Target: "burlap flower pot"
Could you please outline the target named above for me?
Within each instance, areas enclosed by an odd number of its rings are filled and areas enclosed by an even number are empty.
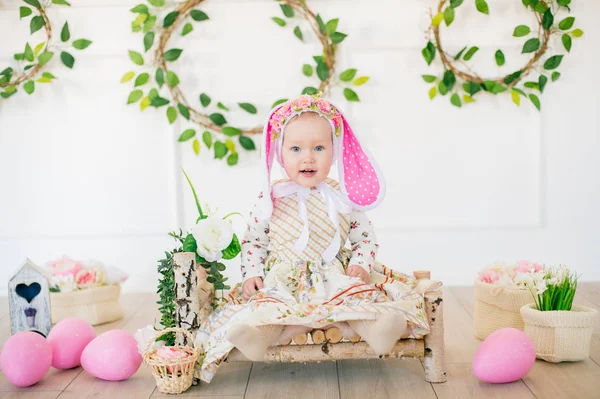
[[[590,345],[594,327],[597,321],[598,311],[595,309],[574,304],[571,311],[540,311],[536,309],[535,304],[531,303],[522,307],[520,311],[525,324],[525,333],[533,340],[536,351],[536,357],[553,363],[583,360],[589,357]]]
[[[476,280],[474,285],[475,293],[474,324],[475,336],[483,341],[490,334],[499,329],[509,327],[524,330],[524,324],[520,312],[521,307],[533,301],[533,298],[528,289],[507,289],[501,286],[486,283]]]
[[[51,315],[52,323],[55,324],[66,318],[73,317],[80,318],[88,322],[92,325],[97,325],[114,321],[124,317],[124,311],[119,302],[120,289],[120,285],[107,285],[105,286],[96,287],[65,293],[50,293]]]

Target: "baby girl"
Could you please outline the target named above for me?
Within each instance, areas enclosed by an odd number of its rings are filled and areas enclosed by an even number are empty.
[[[334,105],[318,96],[304,95],[276,107],[270,114],[264,130],[263,146],[264,170],[263,190],[250,216],[249,224],[242,243],[243,297],[212,313],[199,331],[198,338],[207,353],[200,372],[203,381],[210,381],[220,363],[234,346],[249,359],[255,361],[263,360],[268,347],[287,341],[296,333],[336,325],[348,337],[360,335],[378,355],[389,353],[398,339],[427,329],[421,298],[399,280],[398,275],[375,261],[378,246],[372,226],[364,211],[379,205],[384,195],[384,181],[375,163],[363,149],[346,119]],[[271,172],[275,158],[288,178],[271,183]],[[337,164],[340,183],[328,177],[331,167]]]
[[[287,304],[330,304],[338,306],[355,303],[381,302],[383,294],[370,286],[370,274],[377,250],[376,238],[370,222],[362,209],[372,209],[383,198],[383,180],[353,134],[340,112],[327,100],[306,95],[284,104],[272,113],[265,136],[265,152],[267,160],[267,176],[271,170],[272,157],[276,156],[288,178],[265,188],[242,244],[243,296],[252,301],[265,301],[280,300]],[[378,354],[389,352],[405,330],[406,321],[402,312],[374,313],[359,319],[352,310],[347,315],[350,327],[365,339]],[[251,360],[261,360],[268,346],[278,341],[284,341],[297,332],[299,328],[286,328],[287,335],[281,336],[283,324],[272,325],[257,318],[234,326],[226,338]],[[328,177],[331,167],[337,161],[342,167],[340,171],[346,182],[341,191],[338,183]],[[352,249],[349,259],[342,249],[349,239]]]

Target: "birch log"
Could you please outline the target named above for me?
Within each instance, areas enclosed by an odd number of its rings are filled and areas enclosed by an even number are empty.
[[[326,330],[325,333],[326,340],[330,343],[338,343],[342,340],[343,336],[340,330],[336,327],[333,327]]]
[[[305,345],[308,341],[308,334],[306,333],[302,333],[295,335],[293,338],[293,342],[298,345]]]
[[[324,331],[319,329],[316,329],[311,332],[311,334],[312,340],[314,344],[322,344],[325,340],[325,335]]]
[[[427,382],[438,383],[447,382],[447,376],[444,347],[443,305],[443,295],[441,291],[425,292],[425,303],[426,311],[431,331],[429,334],[424,337],[425,347],[425,355],[424,359],[425,373],[425,378]]]
[[[355,335],[348,337],[348,340],[351,342],[355,343],[360,341],[361,339],[360,335]]]
[[[397,342],[395,346],[388,355],[380,356],[373,352],[366,342],[351,343],[345,342],[334,344],[325,343],[322,345],[294,345],[269,347],[265,356],[264,362],[307,362],[333,360],[358,359],[383,359],[409,357],[424,357],[424,341],[417,339],[405,339]],[[246,362],[250,361],[235,348],[228,354],[227,362]]]
[[[176,286],[175,293],[176,320],[177,326],[185,329],[195,336],[200,324],[211,312],[210,300],[212,292],[212,284],[208,283],[206,279],[206,273],[204,269],[196,264],[195,257],[195,253],[189,252],[173,254],[175,282]],[[177,334],[177,344],[188,345],[186,337],[181,334]]]

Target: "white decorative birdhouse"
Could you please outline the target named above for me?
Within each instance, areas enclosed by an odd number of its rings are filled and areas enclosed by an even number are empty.
[[[11,334],[23,331],[35,331],[47,336],[51,328],[51,321],[48,280],[48,276],[28,258],[23,265],[9,281],[8,288],[11,328]]]

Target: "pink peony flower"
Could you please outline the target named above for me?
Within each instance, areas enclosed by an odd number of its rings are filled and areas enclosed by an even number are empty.
[[[317,105],[320,111],[326,114],[329,114],[331,111],[331,105],[327,100],[323,99],[319,99],[317,102]]]
[[[291,106],[291,102],[287,101],[289,102],[284,103],[278,111],[282,116],[286,117],[290,115],[293,111]]]
[[[96,280],[98,283],[110,285],[115,284],[119,284],[123,283],[128,279],[128,275],[124,272],[114,267],[109,266],[105,266],[102,262],[94,260],[88,260],[81,263],[84,269],[94,269],[96,273]]]
[[[271,120],[271,122],[270,122],[272,130],[276,133],[278,133],[281,129],[282,125],[280,121],[275,120]]]
[[[189,353],[177,348],[166,346],[159,347],[156,352],[156,355],[163,359],[184,359],[190,357]],[[173,373],[177,371],[182,366],[167,366],[167,372]]]
[[[99,281],[102,277],[100,273],[98,273],[93,269],[82,269],[77,273],[75,277],[75,281],[79,288],[86,288],[94,286],[102,281]]]
[[[168,346],[164,346],[157,349],[156,354],[163,359],[171,359],[186,358],[190,356],[190,354],[178,348]]]
[[[487,270],[479,273],[479,277],[480,281],[490,284],[492,284],[497,281],[500,277],[500,276],[496,271],[492,270]]]
[[[49,268],[53,275],[58,276],[65,276],[70,275],[75,276],[82,268],[80,263],[64,255],[63,257],[55,261],[48,262],[47,268]]]
[[[302,108],[306,108],[311,107],[309,106],[313,104],[313,98],[307,95],[303,95],[305,96],[301,96],[295,101],[295,105]]]
[[[284,118],[283,117],[279,112],[277,112],[273,114],[271,118],[271,121],[282,122]]]
[[[332,118],[333,123],[336,128],[341,125],[342,121],[342,119],[339,113]]]
[[[544,269],[545,268],[541,265],[537,263],[531,262],[526,260],[522,260],[517,262],[517,266],[515,270],[517,273],[521,273],[538,272]]]

